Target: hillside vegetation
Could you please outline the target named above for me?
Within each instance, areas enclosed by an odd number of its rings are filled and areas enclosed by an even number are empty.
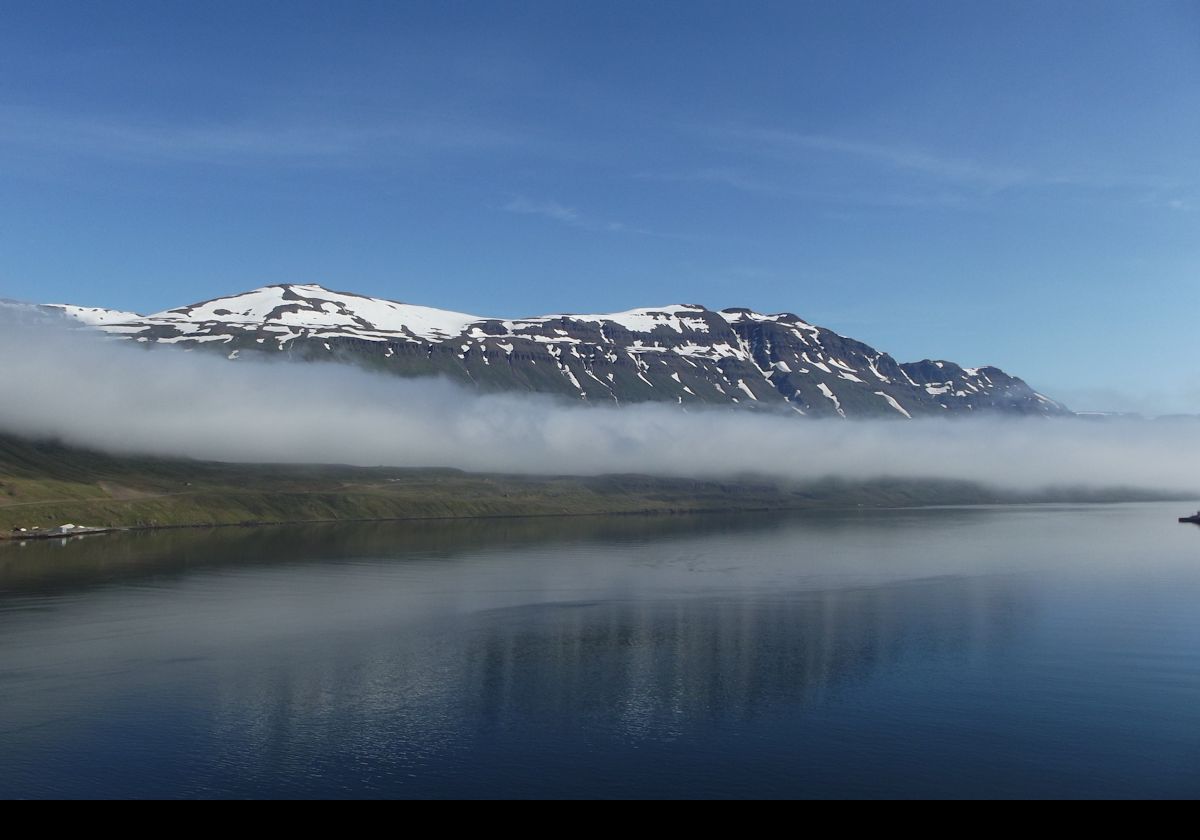
[[[341,466],[236,464],[144,457],[120,457],[50,442],[0,435],[0,534],[16,528],[44,528],[67,523],[112,527],[148,527],[393,519],[682,513],[724,510],[775,510],[859,506],[878,507],[1054,501],[1111,501],[1167,497],[1163,495],[1118,489],[1104,492],[1065,489],[1019,494],[964,482],[887,479],[859,482],[824,479],[790,482],[751,477],[725,480],[700,480],[624,475],[586,477],[471,474],[449,469],[364,468]]]

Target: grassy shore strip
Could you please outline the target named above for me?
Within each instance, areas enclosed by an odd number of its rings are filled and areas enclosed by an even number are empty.
[[[593,476],[525,476],[469,474],[454,470],[236,464],[135,457],[122,458],[47,442],[35,442],[0,434],[0,536],[12,538],[14,528],[51,528],[67,523],[102,528],[140,528],[321,522],[571,516],[606,514],[666,514],[732,511],[1049,502],[1103,502],[1175,498],[1168,495],[1129,490],[1093,491],[1067,488],[1019,494],[961,481],[886,479],[853,482],[833,479],[783,481],[754,477],[721,480],[701,480],[625,475]]]
[[[792,489],[743,483],[690,482],[676,486],[654,479],[546,479],[542,482],[457,476],[363,490],[272,491],[268,489],[247,492],[232,488],[126,500],[95,498],[0,505],[0,537],[21,538],[12,528],[52,527],[69,522],[90,527],[123,528],[314,523],[337,521],[430,520],[603,515],[661,515],[743,511],[909,507],[949,504],[988,504],[1039,501],[1127,501],[1135,494],[1044,494],[1039,497],[1002,495],[981,486],[925,482],[818,482]]]
[[[364,489],[294,491],[262,489],[249,492],[230,487],[181,494],[123,500],[98,498],[19,503],[0,507],[0,529],[50,527],[68,522],[93,527],[156,527],[178,525],[221,525],[340,521],[445,519],[612,514],[668,514],[739,510],[773,510],[856,506],[889,507],[962,501],[964,494],[901,492],[901,488],[821,488],[787,489],[743,483],[670,483],[643,479],[548,479],[537,481],[483,477],[456,476]],[[978,502],[996,501],[987,494],[969,499]]]

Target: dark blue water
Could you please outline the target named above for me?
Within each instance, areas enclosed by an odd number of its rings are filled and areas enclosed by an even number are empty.
[[[582,520],[159,533],[0,548],[0,797],[1189,797],[1200,795],[1200,528],[1174,522],[1186,505],[1122,505],[873,512],[813,516]]]

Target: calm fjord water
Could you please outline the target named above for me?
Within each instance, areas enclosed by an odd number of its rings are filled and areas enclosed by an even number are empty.
[[[782,517],[770,515],[365,525],[120,535],[60,544],[0,545],[0,797],[414,796],[757,797],[829,796],[1200,796],[1200,528],[1174,522],[1187,506],[1154,504],[886,511]]]

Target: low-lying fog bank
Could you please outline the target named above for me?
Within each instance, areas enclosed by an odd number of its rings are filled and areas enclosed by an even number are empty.
[[[1196,447],[1197,424],[1124,421],[972,419],[949,421],[818,421],[725,409],[689,410],[658,404],[611,407],[573,404],[534,395],[482,395],[441,380],[397,378],[338,365],[239,360],[234,364],[215,354],[155,351],[98,341],[78,333],[5,328],[0,343],[0,430],[116,452],[187,456],[212,460],[345,463],[358,465],[447,466],[473,471],[539,474],[645,473],[653,475],[706,477],[749,472],[796,479],[895,477],[961,479],[1017,489],[1051,485],[1124,486],[1186,491],[1200,487],[1200,447]]]

